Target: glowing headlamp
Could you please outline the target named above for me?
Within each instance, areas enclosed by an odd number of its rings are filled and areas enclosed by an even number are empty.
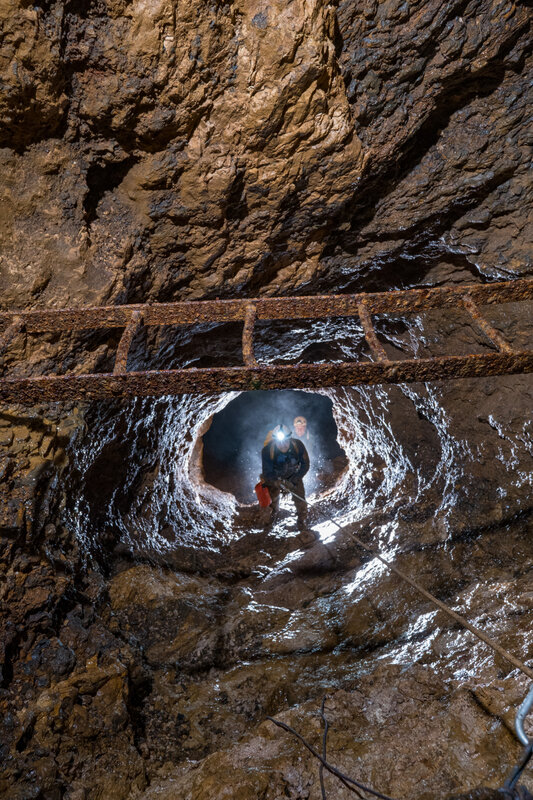
[[[275,438],[279,441],[283,441],[286,437],[286,436],[282,431],[278,431],[277,433],[276,431]]]

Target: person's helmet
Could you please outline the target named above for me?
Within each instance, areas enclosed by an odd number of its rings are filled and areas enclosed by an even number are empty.
[[[286,441],[291,435],[291,431],[287,426],[280,424],[275,427],[272,432],[272,436],[273,440],[279,442]]]
[[[294,418],[293,422],[294,426],[305,426],[307,425],[307,421],[305,417],[303,416],[298,416]]]

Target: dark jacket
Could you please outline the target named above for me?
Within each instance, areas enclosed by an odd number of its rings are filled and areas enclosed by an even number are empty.
[[[295,480],[303,477],[309,469],[309,457],[306,449],[303,443],[299,440],[291,438],[289,448],[286,453],[281,452],[273,441],[263,447],[262,452],[262,474],[265,481],[281,479],[290,480]]]

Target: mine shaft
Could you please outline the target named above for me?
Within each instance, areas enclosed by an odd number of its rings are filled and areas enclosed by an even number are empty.
[[[0,40],[0,800],[437,800],[533,800],[533,280],[531,218],[531,13],[528,3],[490,0],[397,2],[300,0],[178,3],[174,0],[52,0],[35,4],[4,0]]]

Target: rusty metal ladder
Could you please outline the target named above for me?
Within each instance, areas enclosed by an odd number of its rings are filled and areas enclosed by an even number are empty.
[[[73,374],[0,379],[0,402],[32,404],[50,401],[172,395],[189,392],[215,393],[236,390],[328,387],[338,385],[396,383],[533,372],[533,350],[515,350],[480,312],[479,305],[532,301],[533,297],[533,279],[518,279],[499,283],[358,294],[196,301],[141,305],[10,311],[0,312],[0,356],[21,332],[34,333],[59,332],[111,328],[123,328],[112,373]],[[359,317],[372,360],[335,363],[259,364],[254,353],[254,331],[257,320],[312,319],[355,316]],[[242,321],[243,365],[230,367],[192,368],[127,372],[127,360],[133,339],[142,326],[173,326]],[[463,309],[495,348],[496,352],[421,358],[393,359],[388,355],[373,326],[372,316],[379,314],[412,314],[439,308]]]

